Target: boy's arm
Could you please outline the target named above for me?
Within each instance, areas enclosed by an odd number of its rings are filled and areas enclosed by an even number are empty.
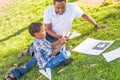
[[[64,45],[66,41],[66,38],[60,38],[59,40],[53,43],[52,43],[55,49],[53,51],[51,55],[51,56],[55,56],[59,51],[63,44]]]
[[[60,40],[58,40],[54,42],[50,45],[53,47],[54,49],[60,42]]]
[[[55,56],[59,51],[62,46],[62,44],[58,44],[60,45],[57,45],[57,48],[56,46],[51,55],[51,56]]]
[[[58,38],[60,39],[56,41],[51,44],[52,47],[54,48],[58,46],[59,44],[63,44],[70,39],[68,38],[70,37],[64,37],[66,38],[61,37],[63,38]]]

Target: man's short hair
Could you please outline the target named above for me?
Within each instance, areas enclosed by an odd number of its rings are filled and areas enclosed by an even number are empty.
[[[39,32],[42,25],[43,24],[38,22],[34,22],[30,24],[29,27],[29,31],[30,35],[34,37],[35,35],[35,33]]]
[[[66,3],[66,0],[54,0],[54,5],[56,1],[57,2],[60,2],[65,1]]]

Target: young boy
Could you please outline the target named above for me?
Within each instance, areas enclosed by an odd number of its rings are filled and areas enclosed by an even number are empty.
[[[48,41],[45,37],[46,37],[46,33],[45,28],[41,23],[31,23],[31,25],[29,27],[29,32],[31,35],[32,36],[35,38],[33,45],[35,56],[36,60],[37,58],[37,62],[38,64],[40,69],[39,71],[49,79],[51,80],[51,69],[58,65],[63,61],[68,58],[66,57],[65,56],[65,55],[61,53],[57,54],[62,46],[64,45],[67,39],[68,38],[61,38],[55,42],[52,43]]]
[[[43,27],[41,23],[31,23],[29,26],[29,31],[30,33],[35,39],[33,46],[34,47],[34,56],[32,57],[33,59],[35,55],[36,58],[36,59],[33,60],[31,59],[31,60],[27,62],[28,63],[24,65],[25,67],[24,67],[16,68],[10,71],[10,73],[4,78],[2,79],[5,80],[17,80],[18,76],[19,77],[29,70],[29,69],[30,68],[35,65],[28,65],[33,63],[33,62],[36,63],[36,61],[37,58],[38,65],[39,65],[41,70],[46,69],[50,70],[51,69],[60,64],[61,62],[66,61],[68,62],[64,64],[68,64],[72,62],[72,61],[71,57],[70,60],[68,57],[64,56],[65,53],[58,52],[62,45],[66,42],[66,38],[60,38],[58,41],[51,43],[45,39],[46,33],[44,26]],[[30,55],[31,53],[32,55],[33,51],[29,51],[31,52]],[[27,71],[25,68],[26,67],[27,69],[28,67]],[[32,61],[32,63],[30,62]]]
[[[29,27],[29,32],[31,35],[32,36],[35,38],[34,44],[34,48],[35,58],[37,59],[39,67],[42,68],[48,67],[46,66],[49,61],[53,58],[54,58],[60,54],[57,55],[58,50],[59,51],[63,44],[65,44],[66,40],[66,38],[60,38],[58,41],[51,43],[47,40],[45,39],[46,35],[45,27],[40,23],[31,23]],[[65,55],[59,57],[63,57],[63,59],[67,59],[63,56]],[[49,67],[52,68],[55,66],[53,64],[53,67]]]

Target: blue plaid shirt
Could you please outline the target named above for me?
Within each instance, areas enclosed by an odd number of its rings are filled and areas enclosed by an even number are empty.
[[[34,45],[34,49],[35,57],[37,60],[38,64],[40,68],[44,68],[49,61],[50,61],[52,57],[50,56],[52,52],[53,48],[51,47],[51,43],[47,40],[45,38],[43,39],[36,39],[35,37]]]

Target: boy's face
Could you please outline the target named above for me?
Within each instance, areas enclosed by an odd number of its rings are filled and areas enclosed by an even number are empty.
[[[35,34],[35,38],[42,39],[46,37],[46,33],[45,28],[44,26],[41,26],[40,31],[36,33]]]

